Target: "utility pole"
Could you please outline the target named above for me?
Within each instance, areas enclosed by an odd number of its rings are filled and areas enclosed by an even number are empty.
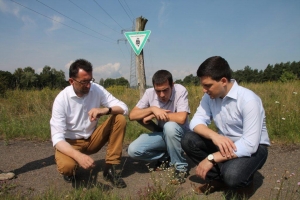
[[[130,68],[130,80],[129,82],[130,86],[136,89],[137,85],[136,74],[136,69],[135,54],[132,49],[133,48],[130,48],[131,50]],[[125,41],[125,45],[127,43],[127,39],[118,39],[117,41],[119,44],[119,41]],[[132,30],[129,31],[134,31],[134,21],[133,23]],[[128,30],[122,30],[121,32],[122,34],[126,31]]]
[[[140,93],[140,98],[142,97],[145,91],[146,87],[146,82],[145,73],[144,62],[143,49],[140,54],[137,56],[136,57],[136,64],[138,75],[138,85]],[[146,24],[148,20],[142,17],[142,16],[137,18],[136,19],[136,27],[135,31],[144,31],[145,27]]]

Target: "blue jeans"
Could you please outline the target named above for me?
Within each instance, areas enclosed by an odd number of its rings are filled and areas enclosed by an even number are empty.
[[[188,166],[185,156],[184,158],[184,153],[181,147],[181,139],[185,132],[185,129],[179,125],[175,122],[166,122],[163,128],[163,132],[155,132],[147,134],[147,133],[142,134],[135,140],[130,144],[128,148],[128,152],[129,156],[135,159],[149,161],[170,157],[170,165],[173,165],[177,170],[182,171],[186,171]]]
[[[255,172],[263,166],[267,158],[268,154],[268,150],[267,146],[263,145],[259,145],[257,151],[249,157],[241,157],[223,162],[219,163],[210,170],[207,174],[207,180],[220,180],[224,182],[228,186],[231,188],[239,188],[247,186],[253,181],[253,177]],[[197,134],[193,132],[187,132],[183,137],[181,143],[183,149],[193,162],[197,165],[210,154],[219,151],[217,146],[214,145],[212,141],[204,138]]]

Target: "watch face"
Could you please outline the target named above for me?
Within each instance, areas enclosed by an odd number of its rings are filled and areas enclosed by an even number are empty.
[[[214,158],[212,154],[208,155],[208,160],[213,160]]]

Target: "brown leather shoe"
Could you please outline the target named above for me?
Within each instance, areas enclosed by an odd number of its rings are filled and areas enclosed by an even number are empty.
[[[226,186],[223,182],[214,180],[213,181],[209,181],[211,182],[205,184],[201,184],[200,186],[194,188],[194,192],[197,194],[203,194],[207,195],[215,192],[218,191],[224,190],[226,187]]]

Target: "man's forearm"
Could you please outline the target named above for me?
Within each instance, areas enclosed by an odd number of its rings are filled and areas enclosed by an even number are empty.
[[[80,153],[80,152],[76,150],[67,142],[63,140],[61,141],[59,141],[55,146],[55,148],[61,152],[62,153],[76,160],[78,153]]]

